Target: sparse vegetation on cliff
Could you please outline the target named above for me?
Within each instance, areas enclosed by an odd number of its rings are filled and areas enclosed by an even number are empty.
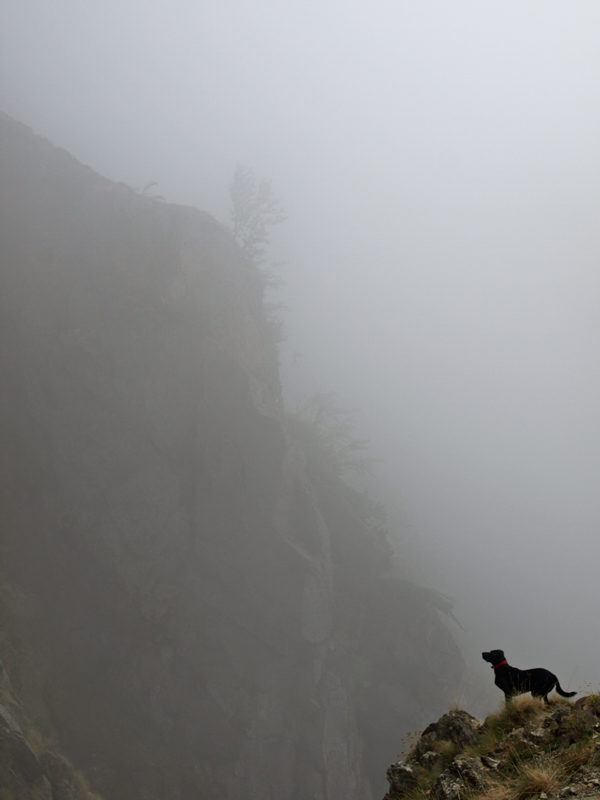
[[[340,407],[334,392],[320,392],[313,395],[300,406],[295,414],[290,415],[290,424],[295,432],[306,456],[309,467],[316,475],[318,480],[331,476],[342,477],[351,472],[362,474],[368,472],[376,460],[365,455],[368,445],[367,440],[355,437],[354,411]]]
[[[266,289],[279,289],[283,284],[283,280],[276,270],[277,264],[267,266],[265,257],[271,228],[287,220],[280,198],[275,193],[268,181],[256,179],[253,172],[248,166],[237,164],[229,190],[231,202],[231,217],[234,237],[244,255],[247,265],[250,270],[259,295],[263,303],[265,314],[265,328],[268,339],[275,346],[286,339],[285,325],[280,315],[283,305],[281,301],[265,300]]]

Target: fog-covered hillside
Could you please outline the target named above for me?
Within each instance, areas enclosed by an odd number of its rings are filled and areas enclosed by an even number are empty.
[[[0,649],[12,688],[5,698],[39,734],[32,745],[40,753],[56,747],[108,798],[358,800],[376,796],[403,731],[420,727],[445,709],[462,678],[463,658],[442,620],[446,604],[441,596],[394,575],[382,508],[343,481],[339,462],[312,421],[291,415],[283,409],[273,331],[263,306],[261,277],[239,250],[230,232],[206,213],[153,199],[105,179],[5,115],[0,118],[0,395],[2,572]]]

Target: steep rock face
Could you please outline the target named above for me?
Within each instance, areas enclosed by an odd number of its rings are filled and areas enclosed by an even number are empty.
[[[379,759],[389,762],[396,727],[416,726],[444,704],[444,681],[461,671],[462,661],[432,602],[416,587],[393,579],[383,533],[369,524],[369,505],[339,479],[311,480],[310,465],[282,410],[276,355],[256,273],[245,262],[229,232],[206,214],[138,195],[124,185],[109,182],[8,117],[0,117],[0,371],[0,509],[2,529],[2,625],[12,646],[11,679],[32,714],[106,798],[350,799],[371,797],[370,775],[380,776]],[[388,748],[377,755],[367,740]]]

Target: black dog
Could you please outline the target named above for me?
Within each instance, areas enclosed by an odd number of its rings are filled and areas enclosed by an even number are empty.
[[[563,691],[556,676],[548,670],[541,668],[522,670],[509,666],[502,650],[493,650],[482,654],[482,658],[491,664],[495,672],[495,684],[504,692],[507,703],[514,696],[530,691],[533,697],[542,697],[544,701],[548,705],[548,693],[554,688],[563,697],[573,697],[577,692],[567,692]]]

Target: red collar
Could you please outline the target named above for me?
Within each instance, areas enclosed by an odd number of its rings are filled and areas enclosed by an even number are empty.
[[[495,669],[499,667],[507,664],[507,660],[506,659],[501,662],[495,665],[492,665],[492,668]]]

